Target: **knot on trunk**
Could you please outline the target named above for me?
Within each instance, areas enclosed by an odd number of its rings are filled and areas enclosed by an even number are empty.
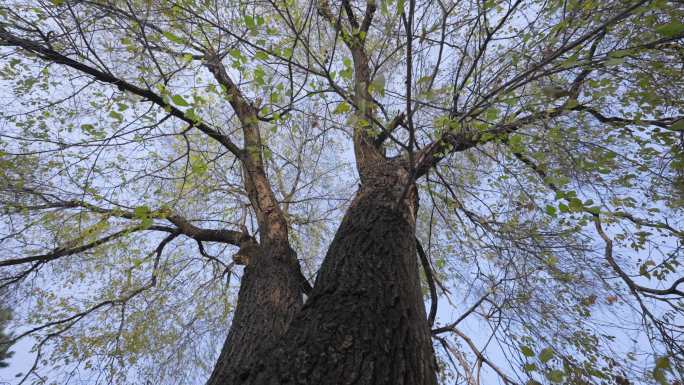
[[[388,205],[396,209],[401,208],[409,211],[407,213],[411,222],[415,222],[418,205],[418,192],[410,171],[405,163],[402,159],[393,159],[375,164],[373,167],[366,170],[367,174],[361,185],[358,197],[371,195],[377,204]]]
[[[249,239],[240,243],[240,247],[238,251],[232,257],[235,264],[245,266],[250,264],[250,261],[254,261],[255,257],[256,259],[261,250],[261,248],[256,241]]]

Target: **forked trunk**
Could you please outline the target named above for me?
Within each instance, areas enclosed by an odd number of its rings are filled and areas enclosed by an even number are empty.
[[[414,185],[408,183],[408,172],[402,167],[388,163],[379,168],[362,186],[345,216],[330,247],[311,296],[291,324],[289,329],[275,349],[265,353],[255,361],[250,372],[244,372],[237,384],[300,384],[321,385],[344,384],[369,385],[432,385],[436,383],[436,365],[420,287],[414,236],[415,232],[416,190]]]

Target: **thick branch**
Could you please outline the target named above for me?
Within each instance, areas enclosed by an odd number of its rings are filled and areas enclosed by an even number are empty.
[[[172,215],[165,218],[178,227],[178,229],[182,234],[198,241],[202,241],[226,243],[238,246],[242,243],[253,239],[249,234],[237,231],[218,229],[205,229],[197,227],[182,217],[177,215]]]
[[[499,138],[504,137],[516,131],[522,127],[543,118],[548,119],[561,115],[565,108],[561,106],[550,110],[532,113],[511,123],[505,123],[493,126],[492,128],[482,131],[471,129],[466,127],[446,132],[442,135],[440,139],[423,148],[417,155],[416,160],[416,178],[422,176],[448,154],[452,153],[461,152],[492,141]]]
[[[245,150],[242,155],[245,187],[249,198],[256,213],[259,225],[265,238],[283,243],[288,243],[288,226],[284,215],[276,199],[271,185],[266,174],[262,153],[262,144],[259,124],[256,107],[249,103],[235,82],[231,78],[217,55],[210,55],[212,59],[206,64],[219,84],[225,88],[229,101],[240,121],[243,133]]]
[[[606,28],[630,16],[634,10],[648,2],[643,0],[633,4],[573,41],[565,45],[543,58],[540,62],[482,96],[481,101],[475,105],[468,111],[458,116],[457,123],[460,125],[467,124],[467,119],[472,118],[491,105],[493,98],[501,93],[511,92],[530,81],[531,76],[566,53],[578,47],[597,36],[603,36]],[[418,154],[416,167],[417,171],[417,177],[423,175],[427,170],[435,165],[449,153],[463,151],[492,140],[489,135],[485,136],[482,134],[506,135],[518,129],[524,123],[520,121],[510,124],[500,124],[484,132],[469,132],[462,130],[456,133],[450,130],[446,131],[437,139],[428,145]],[[525,125],[541,115],[547,114],[550,112],[542,112],[523,118]],[[552,110],[552,114],[560,114],[564,108]],[[480,140],[484,137],[490,138],[486,140]]]
[[[183,217],[177,214],[168,212],[168,209],[162,209],[151,212],[151,216],[157,218],[166,219],[177,227],[163,226],[153,226],[147,229],[168,232],[176,232],[199,241],[205,241],[231,244],[238,246],[243,242],[253,239],[250,235],[239,231],[220,229],[206,229],[195,226]],[[116,217],[134,220],[139,218],[132,212],[119,209],[113,209],[103,208],[84,201],[76,200],[69,200],[60,202],[52,202],[39,205],[28,206],[10,202],[0,202],[5,205],[9,205],[23,209],[36,210],[40,210],[56,208],[83,208],[90,212]]]
[[[369,91],[371,76],[368,57],[365,48],[365,40],[367,29],[372,21],[375,10],[375,0],[368,0],[365,16],[360,26],[349,1],[343,0],[342,5],[348,17],[349,23],[352,29],[352,33],[347,33],[333,15],[329,3],[325,0],[318,0],[317,5],[318,10],[342,35],[342,39],[352,55],[354,70],[353,105],[355,109],[356,121],[353,128],[354,148],[356,163],[362,182],[367,174],[366,169],[383,160],[384,156],[378,149],[375,141],[370,134],[372,125],[376,123],[373,114],[373,100]]]
[[[218,83],[224,87],[227,94],[228,100],[241,122],[243,127],[251,127],[258,124],[257,117],[257,112],[255,107],[249,103],[240,90],[238,86],[229,75],[221,62],[219,57],[214,54],[208,55],[211,59],[206,62],[206,65],[214,76]]]
[[[364,17],[360,27],[360,32],[367,33],[371,24],[377,7],[376,4],[376,0],[368,0]]]
[[[375,138],[374,143],[375,147],[380,148],[387,138],[388,139],[397,128],[402,125],[405,117],[405,113],[401,112],[396,116],[389,122],[381,133]]]

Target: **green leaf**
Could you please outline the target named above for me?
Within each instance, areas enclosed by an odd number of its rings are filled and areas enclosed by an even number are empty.
[[[684,23],[677,21],[672,21],[672,22],[665,24],[660,25],[655,28],[655,30],[657,33],[667,37],[675,37],[683,33],[684,33]]]
[[[416,80],[416,84],[426,83],[427,85],[432,80],[432,76],[429,75],[421,77]]]
[[[672,130],[680,132],[684,131],[684,119],[680,119],[671,125],[670,128]]]
[[[199,115],[198,115],[194,109],[191,108],[185,111],[185,115],[190,119],[197,124],[199,124],[202,120]]]
[[[670,366],[669,357],[663,356],[656,359],[655,367],[652,372],[653,377],[659,384],[664,385],[668,385],[668,382],[666,374],[666,370],[670,370]]]
[[[207,171],[208,169],[208,165],[200,160],[195,162],[191,163],[191,168],[193,173],[200,175],[204,175]]]
[[[520,135],[514,134],[509,137],[508,142],[510,148],[512,152],[517,153],[519,153],[523,152],[524,148],[522,144],[522,136]]]
[[[552,255],[547,258],[547,262],[550,266],[554,267],[556,266],[558,262],[558,258],[556,256]]]
[[[654,366],[658,369],[669,369],[670,366],[669,359],[667,356],[663,356],[656,359],[656,366]]]
[[[347,69],[342,70],[339,72],[340,76],[344,79],[350,80],[352,78],[353,74],[353,72],[351,68],[347,68]]]
[[[639,273],[640,275],[650,279],[649,266],[656,266],[655,262],[651,260],[647,260],[646,262],[641,265],[639,269]]]
[[[577,198],[569,198],[568,201],[568,206],[570,210],[575,211],[580,211],[583,209],[583,205],[581,201]]]
[[[151,212],[150,208],[148,206],[142,205],[144,206],[139,206],[134,209],[134,216],[139,219],[146,218],[144,217],[149,217]]]
[[[486,142],[491,140],[496,136],[490,132],[486,132],[481,135],[480,140],[482,142]]]
[[[379,95],[384,96],[385,92],[385,85],[386,83],[385,76],[382,74],[377,75],[369,87],[369,90],[377,92]]]
[[[256,84],[258,85],[262,85],[265,83],[264,79],[265,73],[264,69],[260,66],[257,66],[254,71],[254,79]]]
[[[255,59],[260,60],[266,60],[270,57],[269,56],[266,52],[262,51],[257,51],[254,56]]]
[[[572,109],[578,106],[579,104],[577,100],[573,98],[566,101],[565,106],[566,109]]]
[[[546,377],[552,382],[557,383],[561,383],[563,380],[564,376],[564,372],[559,370],[552,370],[546,374]]]
[[[256,28],[256,24],[254,18],[251,16],[245,15],[244,19],[245,21],[246,26],[250,29],[254,29]]]
[[[528,346],[521,346],[520,349],[521,352],[524,356],[529,357],[534,357],[534,351]]]
[[[154,221],[150,218],[149,217],[141,219],[141,224],[140,224],[142,228],[146,229],[152,226],[153,222]]]
[[[404,12],[404,8],[405,0],[399,0],[397,4],[397,8],[396,11],[397,15],[399,15]]]
[[[180,95],[175,95],[172,97],[172,101],[175,105],[183,107],[189,106],[189,103]]]
[[[371,123],[366,119],[358,119],[357,121],[358,127],[362,128],[369,127],[370,127]]]
[[[539,359],[542,363],[546,363],[547,362],[553,358],[554,354],[553,350],[550,348],[546,348],[541,351],[539,355]]]
[[[497,119],[499,115],[499,111],[497,108],[493,107],[492,107],[485,110],[484,115],[485,115],[485,119],[489,121],[495,120]]]
[[[632,50],[618,50],[607,53],[609,54],[607,55],[612,58],[622,58],[634,53]]]
[[[334,108],[333,114],[342,114],[350,111],[351,110],[351,106],[348,103],[344,102],[339,103],[335,109]]]
[[[109,116],[113,118],[119,122],[122,122],[123,120],[123,116],[121,113],[114,111],[110,111]]]
[[[171,41],[180,44],[184,44],[184,40],[178,36],[170,32],[163,32],[163,36],[170,40]]]
[[[242,54],[241,53],[238,49],[234,48],[230,50],[229,53],[232,57],[238,60],[239,60],[242,58]]]
[[[550,205],[547,205],[545,209],[546,209],[546,213],[551,216],[555,217],[557,212],[555,207]]]
[[[610,67],[614,66],[618,66],[624,63],[626,59],[623,57],[619,58],[611,58],[605,61],[606,66]]]

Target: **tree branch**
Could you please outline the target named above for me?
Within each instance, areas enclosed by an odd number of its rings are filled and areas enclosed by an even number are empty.
[[[507,135],[515,131],[524,124],[528,124],[537,118],[550,114],[553,116],[561,114],[564,109],[561,107],[554,110],[533,114],[514,123],[498,125],[489,130],[476,132],[461,129],[456,133],[448,130],[418,153],[416,166],[417,172],[416,177],[423,175],[430,168],[437,164],[447,154],[466,150],[493,140],[489,135],[496,137],[502,135]],[[564,45],[545,57],[540,62],[482,96],[481,101],[475,105],[468,111],[458,115],[457,124],[467,124],[466,119],[474,117],[492,104],[491,99],[498,94],[515,90],[525,80],[530,76],[571,50],[583,44],[598,35],[602,35],[607,27],[629,17],[634,10],[648,2],[648,0],[642,0],[632,4],[619,13],[569,43]],[[488,140],[481,140],[486,132]]]
[[[155,93],[148,89],[144,89],[118,78],[111,74],[72,59],[54,50],[39,43],[18,37],[12,34],[4,28],[0,26],[0,45],[20,47],[25,50],[33,53],[45,60],[66,66],[84,73],[91,76],[101,82],[114,85],[122,91],[126,91],[142,97],[159,106],[168,110],[170,114],[190,124],[220,143],[238,158],[241,157],[242,151],[225,135],[201,121],[197,121],[189,117],[181,110],[165,101],[163,97]]]
[[[9,266],[35,262],[45,263],[66,256],[77,254],[81,252],[89,250],[135,231],[143,230],[142,226],[136,226],[134,227],[125,229],[81,246],[72,248],[57,248],[50,253],[44,254],[21,258],[0,261],[0,267],[5,266]]]
[[[416,237],[416,245],[418,253],[426,278],[429,287],[431,298],[431,304],[429,313],[428,318],[428,324],[431,328],[434,324],[438,305],[438,298],[434,279],[433,278],[433,272],[430,266],[428,258],[424,250],[420,241]]]

